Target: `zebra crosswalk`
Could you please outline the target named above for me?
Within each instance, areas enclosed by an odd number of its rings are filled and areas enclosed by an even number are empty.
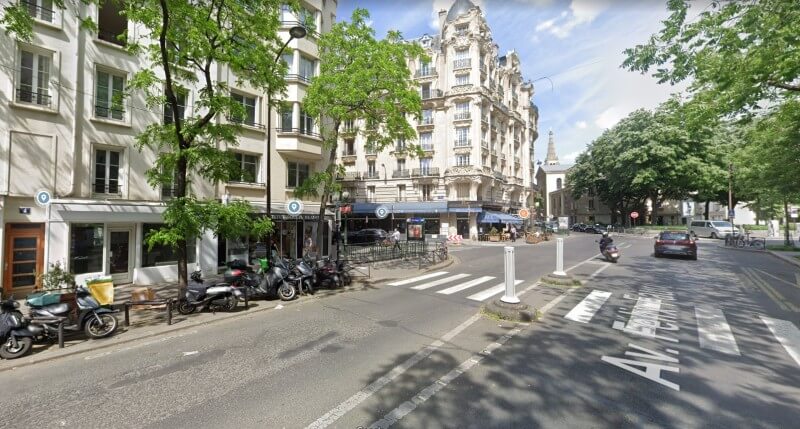
[[[398,287],[406,287],[409,289],[417,291],[429,291],[444,295],[456,295],[461,293],[470,294],[462,297],[473,301],[481,302],[499,295],[503,293],[505,289],[504,283],[496,284],[490,283],[498,277],[487,275],[479,276],[466,273],[451,274],[445,271],[439,271],[412,278],[400,280],[388,283],[387,286]],[[524,280],[517,279],[514,284],[518,285],[524,282]],[[442,290],[437,288],[442,286]],[[490,287],[486,288],[487,285],[491,285]]]
[[[693,313],[696,329],[696,339],[700,348],[734,356],[742,356],[742,352],[732,329],[722,309],[709,305],[696,305]],[[626,323],[617,319],[613,323],[612,327],[630,334],[678,342],[673,335],[678,329],[679,322],[671,317],[661,320],[664,316],[661,312],[659,299],[640,297],[632,311],[628,312],[629,318]],[[765,316],[759,316],[767,330],[793,361],[800,367],[800,329],[791,321],[770,318]],[[587,324],[594,320],[602,307],[608,303],[613,293],[601,290],[593,290],[565,313],[563,318],[575,322]],[[669,336],[660,334],[661,330],[672,331]],[[631,298],[626,293],[624,298]]]

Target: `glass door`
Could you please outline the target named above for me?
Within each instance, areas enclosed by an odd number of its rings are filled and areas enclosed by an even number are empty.
[[[108,267],[109,273],[112,277],[115,284],[123,284],[132,282],[132,264],[131,239],[133,232],[133,228],[109,228],[109,265]]]
[[[39,285],[37,275],[43,273],[44,224],[7,224],[6,232],[5,259],[4,263],[5,271],[3,289],[5,293],[10,294],[17,290],[27,288],[33,288]]]

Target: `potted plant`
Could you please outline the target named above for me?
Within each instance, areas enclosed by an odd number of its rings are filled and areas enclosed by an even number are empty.
[[[489,233],[489,241],[492,242],[499,242],[500,240],[500,234],[498,230],[494,227],[492,227]]]
[[[44,291],[51,291],[63,290],[66,292],[74,292],[76,286],[74,274],[67,271],[63,268],[60,261],[50,264],[49,270],[46,273],[40,274],[41,286]]]

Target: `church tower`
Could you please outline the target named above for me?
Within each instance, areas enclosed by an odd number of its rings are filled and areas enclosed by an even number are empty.
[[[547,155],[545,161],[545,165],[559,165],[559,161],[557,157],[556,152],[554,138],[554,134],[551,128],[549,132],[549,138],[548,142]]]

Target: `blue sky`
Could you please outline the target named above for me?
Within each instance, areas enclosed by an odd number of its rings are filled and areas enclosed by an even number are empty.
[[[622,51],[644,41],[661,28],[660,21],[667,17],[665,1],[641,0],[471,0],[483,10],[501,53],[516,49],[522,61],[522,71],[526,79],[535,80],[535,102],[540,108],[540,136],[536,143],[536,159],[543,159],[546,153],[547,131],[552,128],[555,134],[558,155],[562,162],[571,162],[591,141],[632,111],[640,107],[653,108],[679,89],[668,85],[660,85],[652,78],[618,68],[624,59]],[[354,7],[368,8],[377,37],[383,37],[389,29],[399,30],[407,38],[437,33],[435,11],[449,8],[454,0],[338,0],[337,20],[348,20]]]

